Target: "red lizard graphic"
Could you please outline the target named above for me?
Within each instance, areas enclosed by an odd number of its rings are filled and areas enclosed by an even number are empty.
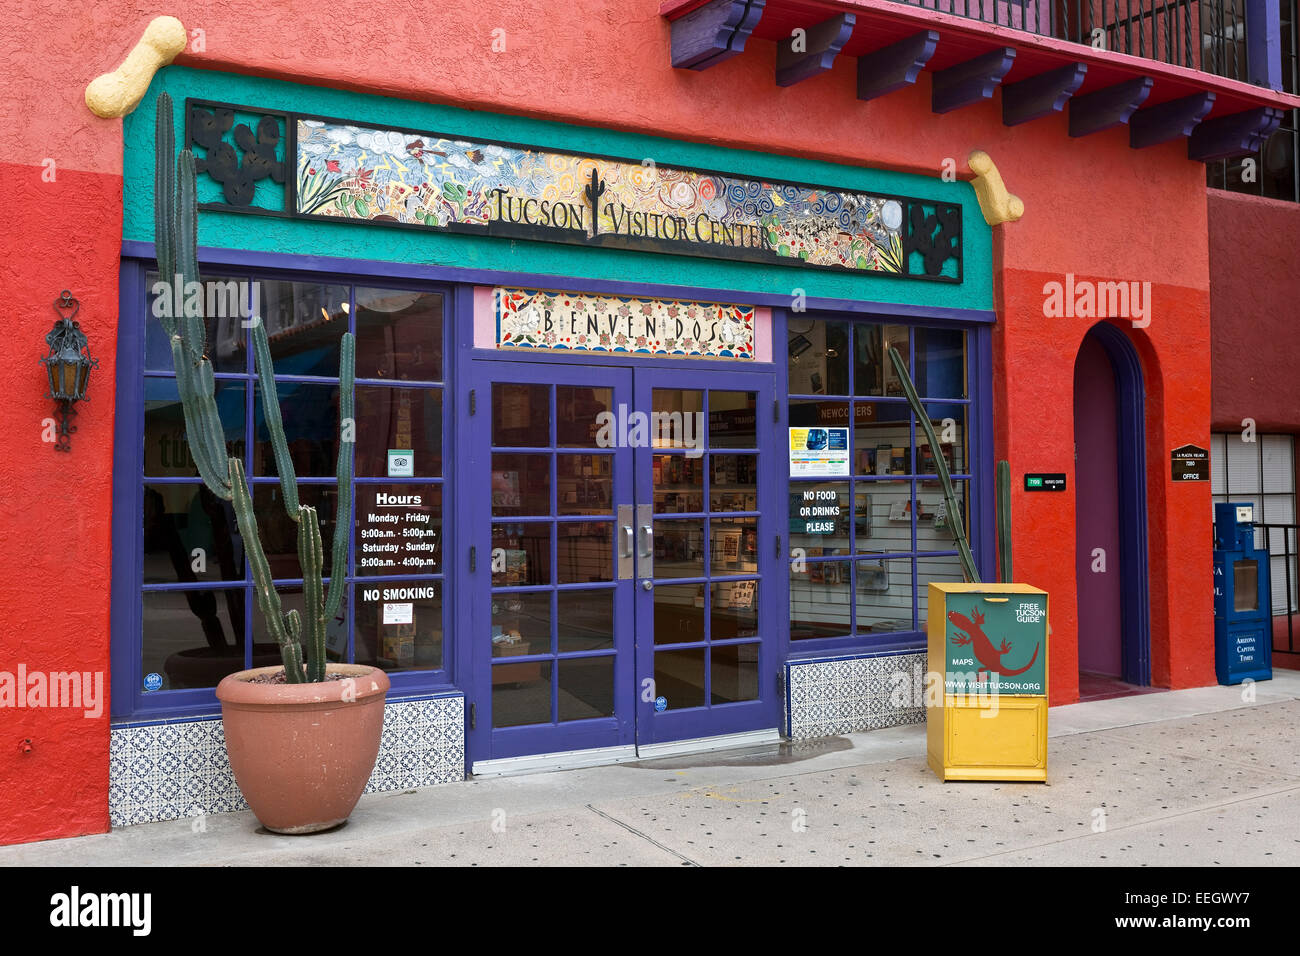
[[[1000,648],[996,648],[982,630],[984,615],[973,608],[971,620],[955,611],[948,612],[948,620],[960,631],[965,632],[966,636],[953,635],[954,644],[961,646],[973,643],[974,656],[984,667],[1005,677],[1013,677],[1026,672],[1031,668],[1036,660],[1039,647],[1037,643],[1029,662],[1022,668],[1015,670],[1004,670],[1000,660],[1011,649],[1006,639],[1002,640]]]

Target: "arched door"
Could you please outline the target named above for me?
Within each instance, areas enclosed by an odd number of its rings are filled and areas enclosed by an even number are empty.
[[[1119,679],[1136,686],[1150,684],[1144,429],[1144,393],[1140,361],[1131,343],[1117,326],[1101,322],[1086,335],[1075,361],[1074,389],[1076,541],[1076,577],[1078,604],[1078,654],[1080,674]]]

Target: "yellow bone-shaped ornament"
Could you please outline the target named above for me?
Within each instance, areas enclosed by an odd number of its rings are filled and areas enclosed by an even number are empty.
[[[980,208],[988,225],[992,226],[1017,220],[1024,215],[1024,203],[1019,197],[1009,193],[995,164],[986,152],[976,149],[969,154],[968,165],[975,177],[972,182]]]
[[[104,118],[119,118],[132,111],[139,103],[158,69],[171,63],[177,55],[185,49],[188,37],[181,20],[171,16],[160,16],[150,22],[140,40],[116,70],[99,76],[86,87],[85,102],[93,113]]]

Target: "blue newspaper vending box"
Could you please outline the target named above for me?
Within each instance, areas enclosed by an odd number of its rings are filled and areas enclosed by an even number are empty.
[[[1271,680],[1271,593],[1269,583],[1269,554],[1254,547],[1253,505],[1217,502],[1214,507],[1215,517],[1214,586],[1215,618],[1215,661],[1217,680],[1224,685],[1236,684],[1248,679]]]

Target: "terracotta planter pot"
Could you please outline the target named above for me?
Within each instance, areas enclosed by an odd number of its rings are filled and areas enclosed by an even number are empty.
[[[341,674],[353,680],[328,680],[320,683],[288,684],[257,684],[249,679],[281,670],[280,666],[255,668],[226,676],[217,686],[229,759],[237,784],[258,820],[268,829],[278,833],[303,834],[328,829],[344,822],[357,804],[374,766],[380,744],[386,693],[391,683],[383,670],[365,665],[327,664],[327,675]]]

